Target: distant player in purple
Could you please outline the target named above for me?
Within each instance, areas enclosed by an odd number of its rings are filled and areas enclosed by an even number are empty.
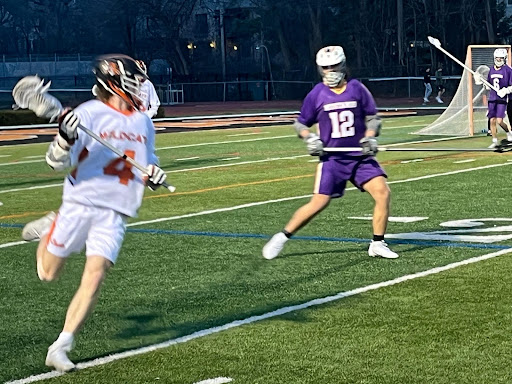
[[[348,180],[362,191],[368,191],[375,201],[373,216],[373,237],[368,250],[368,255],[386,258],[398,258],[397,254],[390,249],[383,239],[388,222],[390,199],[390,191],[386,181],[387,175],[373,156],[377,153],[377,139],[381,124],[373,97],[365,86],[355,79],[346,80],[346,58],[341,46],[330,46],[321,49],[317,54],[316,60],[323,82],[316,85],[312,91],[306,96],[299,116],[294,126],[300,138],[304,140],[310,155],[321,157],[317,169],[313,196],[309,202],[297,210],[282,232],[275,234],[263,249],[263,256],[267,259],[272,259],[278,256],[288,239],[319,213],[328,206],[331,198],[342,197]],[[342,153],[324,152],[326,147],[357,147],[363,150]],[[309,128],[318,123],[319,136],[311,132]]]
[[[487,118],[489,118],[492,138],[492,143],[488,148],[493,148],[497,146],[498,142],[497,135],[497,128],[496,124],[500,125],[505,132],[507,132],[507,139],[512,142],[512,134],[508,126],[503,120],[506,114],[508,94],[512,92],[512,69],[506,64],[507,54],[507,49],[499,48],[494,51],[494,66],[490,69],[487,80],[493,87],[489,93]]]

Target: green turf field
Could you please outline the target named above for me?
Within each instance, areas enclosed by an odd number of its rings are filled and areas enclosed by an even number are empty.
[[[106,281],[97,307],[79,335],[69,358],[79,363],[79,370],[59,377],[43,366],[47,348],[60,333],[68,303],[79,283],[84,255],[71,256],[58,282],[41,283],[35,272],[35,243],[20,242],[23,224],[59,207],[64,173],[54,173],[43,160],[48,144],[0,147],[0,336],[0,381],[71,383],[166,383],[195,384],[207,379],[244,384],[333,383],[388,384],[405,383],[512,383],[510,360],[512,325],[512,274],[511,177],[512,153],[472,152],[382,152],[377,157],[387,171],[392,192],[392,217],[422,217],[415,222],[390,222],[388,229],[390,246],[401,255],[397,260],[372,259],[366,254],[371,232],[372,201],[368,195],[349,188],[344,198],[335,201],[286,245],[281,256],[269,262],[260,255],[267,238],[283,228],[294,210],[306,202],[312,190],[315,162],[289,126],[273,126],[157,135],[158,156],[177,192],[148,191],[138,218],[131,221],[119,259]],[[487,136],[420,143],[413,142],[440,138],[410,134],[434,120],[435,116],[385,119],[380,143],[418,147],[483,148],[491,143]]]

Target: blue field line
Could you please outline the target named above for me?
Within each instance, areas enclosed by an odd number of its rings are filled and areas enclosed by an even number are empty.
[[[210,237],[233,238],[257,238],[266,239],[272,237],[264,234],[238,233],[215,232],[203,231],[169,230],[157,229],[127,228],[127,232],[134,233],[141,233],[161,235],[176,235],[197,236]],[[506,245],[450,242],[448,241],[430,241],[403,239],[386,240],[389,244],[419,245],[423,246],[442,247],[473,248],[478,249],[505,249],[510,247]],[[320,241],[339,242],[368,243],[369,239],[328,237],[316,236],[293,236],[292,240]],[[0,228],[22,228],[24,224],[16,224],[0,223]]]

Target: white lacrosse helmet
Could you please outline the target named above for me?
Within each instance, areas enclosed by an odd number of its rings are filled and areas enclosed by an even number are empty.
[[[319,50],[316,56],[316,63],[324,84],[331,88],[338,86],[344,79],[346,75],[346,59],[343,48],[340,46],[328,46]]]
[[[506,61],[507,57],[507,50],[503,48],[497,48],[494,52],[494,63],[496,67],[500,67],[504,65]]]

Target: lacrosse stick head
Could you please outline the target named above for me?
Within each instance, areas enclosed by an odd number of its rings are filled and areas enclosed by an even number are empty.
[[[29,109],[35,113],[39,117],[49,118],[51,122],[56,119],[60,114],[62,110],[62,106],[59,100],[54,97],[47,92],[51,82],[49,82],[45,85],[43,80],[37,76],[28,76],[21,79],[15,86],[12,93],[17,108]]]
[[[428,36],[428,38],[429,42],[437,48],[439,48],[441,45],[440,41],[437,39],[431,36]]]
[[[486,80],[488,76],[490,69],[488,66],[484,65],[480,65],[475,71],[474,80],[476,85],[482,85],[484,80]]]

